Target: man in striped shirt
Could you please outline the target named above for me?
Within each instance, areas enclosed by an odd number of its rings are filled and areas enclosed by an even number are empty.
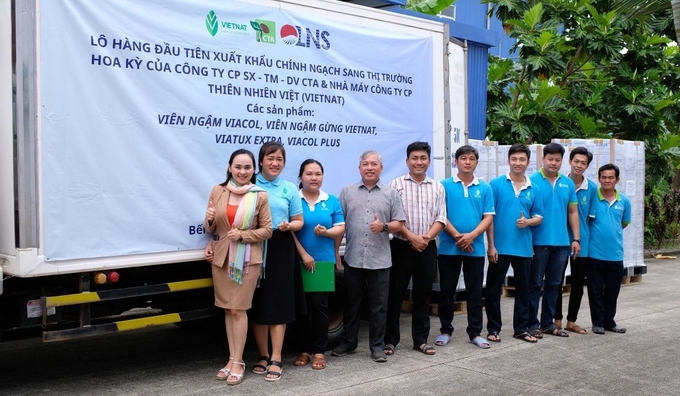
[[[431,146],[426,142],[413,142],[406,149],[406,164],[409,170],[407,174],[390,181],[389,186],[399,192],[406,216],[406,222],[401,232],[397,233],[390,243],[392,260],[387,317],[387,324],[385,340],[385,353],[391,356],[400,340],[399,320],[402,302],[411,277],[413,302],[412,327],[413,348],[431,356],[436,350],[426,342],[430,331],[429,305],[433,281],[436,273],[436,264],[437,250],[435,238],[446,224],[446,210],[444,190],[441,184],[426,175],[431,159]]]

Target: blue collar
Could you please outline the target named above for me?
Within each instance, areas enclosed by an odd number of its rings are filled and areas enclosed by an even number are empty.
[[[256,177],[257,182],[262,185],[272,185],[278,187],[281,182],[281,178],[279,174],[274,180],[270,181],[265,178],[262,174],[263,173],[258,173]]]

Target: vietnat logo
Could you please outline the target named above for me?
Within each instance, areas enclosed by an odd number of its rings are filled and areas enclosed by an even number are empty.
[[[206,21],[205,21],[208,32],[213,36],[217,35],[218,29],[218,22],[217,17],[214,11],[212,10],[211,10],[206,17]]]
[[[243,35],[248,35],[247,30],[247,24],[240,23],[228,21],[222,21],[218,20],[218,16],[212,9],[207,15],[205,21],[205,25],[207,30],[210,35],[214,37],[220,31],[224,33],[230,34]]]

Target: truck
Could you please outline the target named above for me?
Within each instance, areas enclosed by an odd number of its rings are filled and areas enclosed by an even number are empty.
[[[449,175],[452,130],[459,140],[466,129],[466,44],[450,38],[446,23],[330,0],[247,0],[224,2],[201,0],[100,0],[15,0],[3,3],[0,12],[0,231],[0,334],[4,340],[24,331],[34,331],[50,342],[206,318],[221,314],[214,309],[210,264],[203,259],[203,250],[210,237],[201,227],[210,188],[224,180],[229,154],[238,147],[257,152],[262,143],[276,139],[287,147],[287,165],[282,177],[295,182],[300,162],[315,157],[326,166],[324,189],[334,194],[360,177],[356,168],[363,150],[379,149],[385,165],[384,181],[404,173],[405,146],[412,141],[430,141],[434,151],[430,175],[440,180]],[[330,332],[341,330],[341,317],[335,316]]]

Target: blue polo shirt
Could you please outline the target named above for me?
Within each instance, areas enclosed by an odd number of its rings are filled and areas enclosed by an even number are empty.
[[[441,182],[444,187],[448,221],[461,233],[467,233],[473,231],[481,221],[484,215],[495,213],[494,207],[493,194],[489,184],[474,177],[473,181],[466,188],[460,179],[456,175]],[[454,239],[444,231],[439,233],[440,241],[437,253],[445,255],[460,255],[478,257],[485,257],[483,234],[474,239],[473,246],[473,252],[466,252],[458,248]]]
[[[629,224],[631,221],[631,203],[627,196],[620,194],[617,190],[615,200],[610,203],[603,196],[599,188],[596,197],[592,204],[593,208],[589,224],[590,232],[590,246],[589,257],[601,260],[612,261],[623,261],[624,256],[623,247],[623,224]]]
[[[592,180],[585,178],[581,185],[576,188],[576,193],[578,204],[579,220],[580,238],[581,240],[579,257],[589,257],[589,237],[590,233],[588,223],[593,201],[597,198],[597,185]],[[567,226],[570,240],[573,240],[573,234],[570,227]]]
[[[523,213],[526,218],[543,217],[543,203],[538,189],[531,183],[531,179],[527,177],[525,185],[517,191],[513,185],[510,175],[506,174],[491,180],[490,185],[492,189],[495,209],[494,224],[494,244],[499,255],[509,255],[521,257],[533,257],[532,227],[520,228],[516,227],[516,221]]]
[[[543,210],[544,214],[542,223],[538,226],[532,227],[533,237],[533,244],[536,246],[567,246],[571,245],[571,241],[568,231],[569,226],[568,221],[568,205],[577,205],[577,200],[574,184],[572,180],[566,176],[558,172],[557,177],[553,183],[546,177],[542,168],[530,176],[533,185],[537,186],[540,191],[543,202]]]
[[[344,218],[340,203],[337,197],[333,196],[321,191],[319,196],[316,202],[312,204],[308,203],[300,192],[300,198],[303,210],[304,225],[296,234],[300,243],[307,252],[313,257],[315,261],[335,261],[335,252],[334,239],[328,237],[315,235],[313,230],[317,225],[321,225],[329,229],[334,226],[344,224]]]
[[[277,229],[279,224],[285,220],[289,222],[291,217],[302,214],[302,206],[297,188],[294,184],[281,178],[280,176],[271,181],[266,180],[262,174],[258,173],[256,179],[256,184],[266,190],[268,194],[273,229]]]

